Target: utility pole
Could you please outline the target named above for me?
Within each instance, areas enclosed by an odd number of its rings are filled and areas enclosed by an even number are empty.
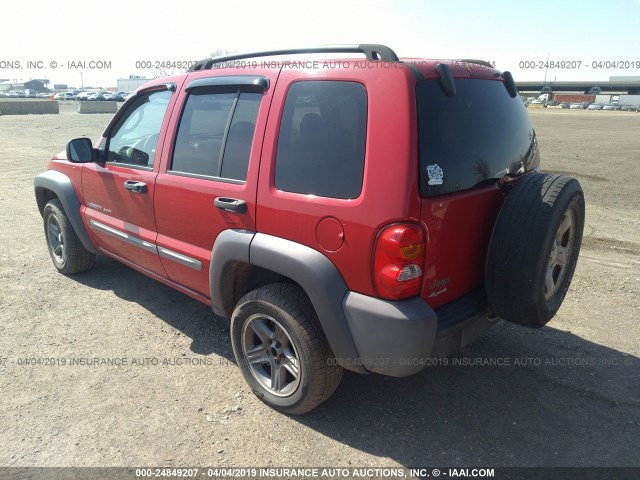
[[[546,85],[546,80],[547,76],[548,66],[550,54],[550,52],[548,52],[546,64],[545,73],[543,83],[543,85]]]

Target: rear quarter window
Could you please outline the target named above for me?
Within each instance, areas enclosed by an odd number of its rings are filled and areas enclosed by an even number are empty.
[[[430,196],[459,191],[497,180],[508,174],[522,173],[538,166],[539,157],[535,132],[525,108],[518,95],[512,99],[501,81],[481,79],[455,79],[456,95],[449,97],[443,92],[436,80],[429,80],[418,83],[416,89],[420,167],[420,190],[422,195]]]
[[[364,165],[367,111],[367,99],[365,87],[361,83],[342,81],[300,81],[290,86],[285,103],[278,141],[275,178],[276,187],[283,191],[342,199],[353,199],[359,197],[362,187]]]

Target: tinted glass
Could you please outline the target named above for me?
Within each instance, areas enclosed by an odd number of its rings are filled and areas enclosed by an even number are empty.
[[[262,97],[262,93],[252,92],[241,92],[229,129],[222,162],[221,177],[239,180],[245,180],[247,172],[248,165],[258,111]]]
[[[435,195],[458,191],[501,178],[505,175],[521,173],[539,165],[539,157],[535,132],[522,102],[518,96],[512,99],[501,81],[478,79],[455,79],[456,95],[449,97],[444,94],[436,80],[421,81],[416,88],[418,115],[420,167],[420,190],[423,195]]]
[[[245,180],[255,128],[255,124],[262,94],[255,92],[240,92],[235,86],[232,90],[203,88],[194,90],[188,97],[181,119],[175,146],[171,170],[179,172],[238,180]]]
[[[290,87],[285,104],[278,142],[275,182],[277,188],[284,191],[345,199],[358,198],[362,187],[365,149],[367,105],[366,91],[363,85],[353,82],[331,81],[306,81],[295,83]]]
[[[211,92],[201,88],[191,93],[188,98],[181,119],[175,145],[171,170],[180,172],[210,176],[218,176],[218,167],[224,136],[231,111],[234,105],[237,94],[235,90],[231,92]]]
[[[110,133],[107,155],[107,161],[147,167],[153,166],[157,144],[161,127],[171,95],[171,91],[163,90],[139,95],[124,115],[119,120]]]

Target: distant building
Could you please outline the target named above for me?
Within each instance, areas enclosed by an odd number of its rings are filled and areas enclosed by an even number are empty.
[[[117,79],[117,91],[126,92],[132,92],[152,79],[144,77],[131,75],[128,79]]]
[[[54,84],[54,90],[66,90],[68,89],[68,85],[66,84]]]
[[[19,90],[23,91],[26,89],[34,90],[39,93],[39,92],[43,92],[48,93],[49,89],[45,87],[45,83],[43,83],[43,80],[31,80],[27,81],[19,80],[6,80],[1,82],[0,83],[0,91],[4,92],[14,90]],[[48,80],[44,80],[44,82],[48,83]]]
[[[610,76],[609,79],[610,82],[640,82],[640,76]]]

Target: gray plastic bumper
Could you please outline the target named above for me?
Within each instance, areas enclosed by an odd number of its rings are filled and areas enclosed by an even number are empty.
[[[388,301],[350,292],[344,298],[343,307],[351,333],[359,355],[358,363],[368,371],[396,377],[408,376],[417,373],[430,364],[429,358],[449,356],[476,339],[495,322],[487,319],[475,292],[435,311],[419,297],[397,302]]]
[[[368,371],[398,377],[411,375],[423,369],[433,349],[436,338],[438,319],[436,312],[422,300],[418,298],[395,302],[370,297],[349,291],[343,301],[343,306],[350,330],[359,354],[359,361]]]

